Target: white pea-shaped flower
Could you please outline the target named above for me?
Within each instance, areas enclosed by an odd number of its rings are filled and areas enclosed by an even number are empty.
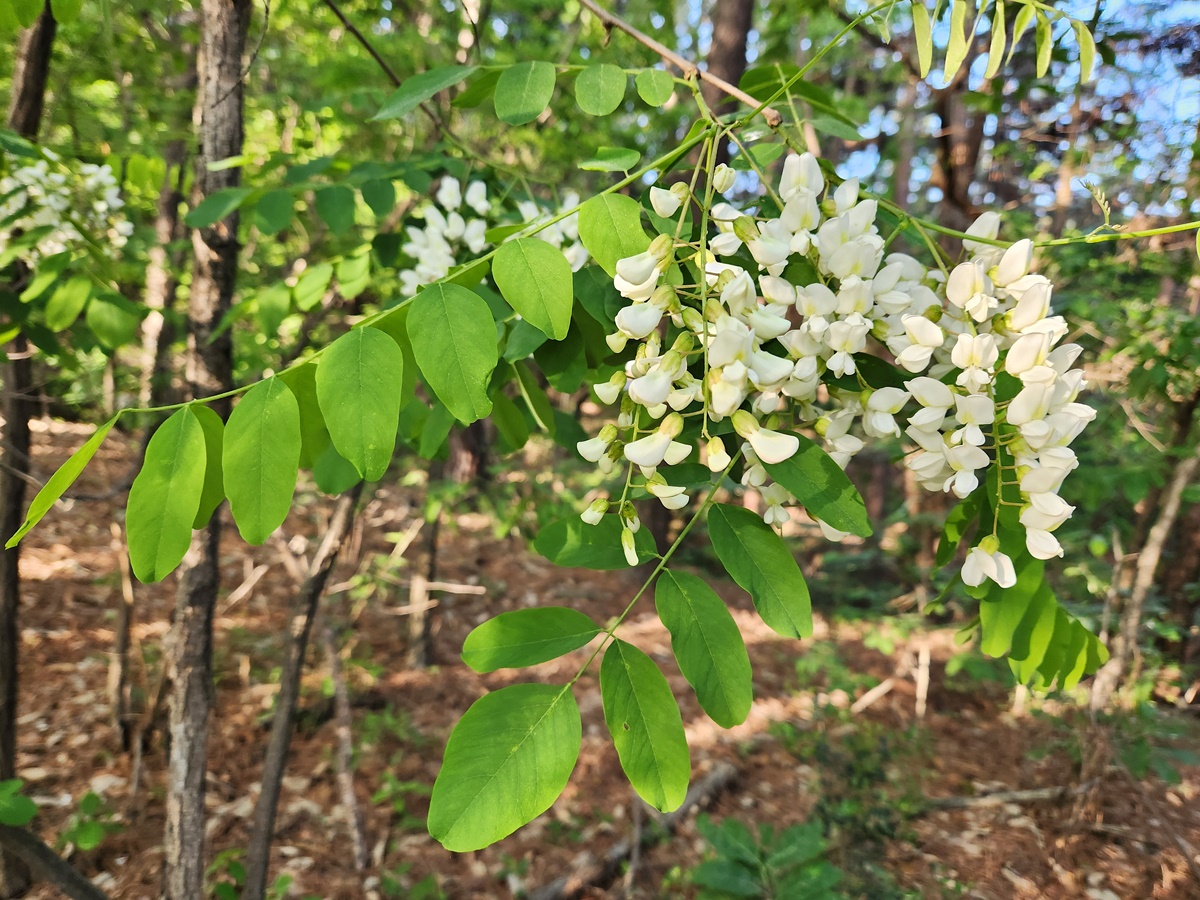
[[[964,563],[961,576],[964,583],[971,586],[978,586],[986,579],[990,579],[1002,588],[1010,588],[1016,584],[1016,576],[1014,567],[1010,558],[993,545],[998,543],[994,537],[989,535],[982,540],[978,546],[970,550]]]

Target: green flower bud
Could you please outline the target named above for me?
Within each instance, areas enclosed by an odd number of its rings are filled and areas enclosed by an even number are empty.
[[[757,240],[760,236],[757,226],[753,219],[748,216],[742,216],[733,221],[733,232],[744,242],[749,242]]]

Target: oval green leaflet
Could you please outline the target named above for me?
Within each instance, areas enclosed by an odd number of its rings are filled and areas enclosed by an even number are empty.
[[[416,361],[427,384],[459,421],[468,424],[488,415],[492,409],[487,390],[489,381],[499,359],[495,321],[486,302],[474,292],[455,284],[435,284],[420,292],[412,302],[407,320],[407,329]]]
[[[148,444],[142,467],[131,487],[127,504],[126,523],[129,554],[134,574],[144,583],[158,582],[178,566],[188,549],[203,490],[206,465],[206,444],[202,425],[190,407],[184,407],[173,414],[159,427]]]
[[[625,73],[621,68],[610,64],[599,64],[586,67],[578,75],[575,83],[576,99],[581,110],[592,116],[606,116],[617,110],[624,98],[627,81]]]
[[[798,638],[811,636],[813,628],[810,595],[804,578],[794,558],[781,539],[757,514],[743,508],[726,504],[716,504],[709,510],[708,523],[713,548],[722,564],[736,583],[750,595],[759,614],[768,627],[785,637]]]
[[[655,586],[654,599],[660,619],[671,634],[672,646],[681,671],[694,690],[701,706],[716,723],[726,728],[734,727],[746,719],[752,704],[752,671],[745,644],[736,623],[724,603],[703,579],[691,574],[663,570]]]
[[[933,45],[930,15],[924,4],[924,0],[912,0],[911,6],[914,36],[918,57],[919,72],[922,78],[926,77],[931,69],[932,61]]]
[[[565,339],[570,325],[573,300],[573,282],[570,264],[560,250],[541,240],[534,238],[523,238],[502,243],[492,262],[492,275],[504,298],[524,319],[554,340]]]
[[[16,532],[7,538],[5,548],[12,548],[41,521],[47,513],[77,479],[98,450],[116,422],[119,416],[115,416],[99,427],[77,451],[58,469],[38,492],[28,508],[24,522]]]
[[[800,442],[798,451],[791,457],[781,463],[763,464],[769,475],[794,495],[810,514],[836,529],[862,537],[870,536],[872,532],[870,520],[861,496],[846,474],[823,448],[803,435],[796,435]]]
[[[223,471],[224,423],[218,414],[210,408],[201,404],[193,404],[190,409],[200,423],[204,433],[206,457],[204,480],[199,506],[193,524],[194,530],[206,526],[216,509],[225,498]]]
[[[644,102],[653,107],[661,107],[669,100],[674,93],[675,87],[675,79],[667,72],[661,69],[646,69],[639,72],[635,79],[635,86],[639,95]]]
[[[475,672],[486,673],[502,668],[518,668],[546,662],[585,645],[601,631],[585,613],[567,607],[544,607],[503,612],[473,629],[464,642],[462,658]]]
[[[641,223],[642,208],[636,200],[628,196],[616,194],[603,194],[585,201],[579,211],[579,231],[581,240],[590,254],[610,276],[615,275],[617,260],[644,252],[650,245],[651,239],[646,233]]]
[[[295,489],[302,443],[299,404],[288,387],[279,377],[272,377],[254,386],[235,406],[226,424],[222,452],[224,485],[234,520],[244,540],[251,545],[262,544],[287,517]]]
[[[333,446],[368,481],[378,480],[386,472],[394,450],[402,397],[404,355],[395,341],[382,330],[358,326],[341,336],[322,353],[318,363],[315,382],[317,397]]]
[[[580,750],[582,730],[578,706],[567,685],[517,684],[487,694],[471,706],[454,728],[448,740],[441,769],[433,788],[427,822],[429,833],[448,850],[462,852],[480,849],[505,837],[546,811],[562,792],[574,768]]]
[[[438,93],[467,79],[477,70],[472,66],[448,65],[431,69],[408,78],[390,95],[373,119],[377,121],[401,118],[414,110],[422,103],[432,98]]]
[[[503,71],[496,84],[494,98],[495,111],[498,118],[510,125],[523,125],[537,119],[547,107],[553,94],[556,80],[556,70],[553,64],[543,61],[530,61],[514,65]]]
[[[642,650],[615,638],[605,652],[600,673],[602,701],[605,718],[623,769],[631,784],[644,801],[663,813],[679,808],[685,798],[691,771],[689,752],[680,712],[669,685],[656,664]]]

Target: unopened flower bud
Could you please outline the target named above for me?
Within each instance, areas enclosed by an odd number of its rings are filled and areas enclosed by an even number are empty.
[[[677,293],[675,288],[669,285],[659,285],[651,295],[648,302],[653,305],[659,308],[668,310],[677,304]]]
[[[736,174],[730,167],[722,163],[716,167],[713,173],[712,180],[712,188],[718,193],[724,193],[732,188],[735,180]]]
[[[684,327],[690,332],[694,334],[703,334],[706,330],[704,316],[696,309],[689,307],[685,307],[682,311],[682,316]]]
[[[682,332],[675,340],[672,345],[672,352],[679,354],[681,356],[685,355],[693,349],[695,342],[693,335],[687,332]]]
[[[648,251],[651,255],[660,261],[664,260],[673,252],[674,246],[674,239],[671,235],[660,234],[652,241]]]
[[[736,432],[745,439],[758,431],[761,427],[760,423],[754,417],[752,414],[744,410],[736,410],[731,417],[732,424]]]
[[[733,226],[734,234],[744,242],[748,243],[759,239],[760,235],[757,227],[753,219],[748,216],[741,216],[734,221]]]
[[[672,439],[676,437],[682,432],[684,425],[683,417],[678,413],[673,412],[667,416],[659,426],[659,431],[670,435]]]

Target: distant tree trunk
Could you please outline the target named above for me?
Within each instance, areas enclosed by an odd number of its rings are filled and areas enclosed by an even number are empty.
[[[1096,676],[1090,700],[1091,710],[1096,711],[1106,707],[1113,693],[1137,656],[1137,641],[1145,601],[1154,583],[1162,553],[1176,521],[1183,493],[1194,477],[1200,464],[1200,445],[1193,454],[1176,465],[1171,480],[1163,494],[1161,508],[1137,559],[1132,591],[1123,611],[1119,634],[1114,638],[1112,656]]]
[[[167,664],[173,680],[169,709],[170,752],[168,765],[163,894],[171,900],[193,900],[204,895],[205,788],[209,715],[212,703],[212,618],[219,585],[220,509],[206,528],[196,533],[182,566]],[[202,0],[196,112],[200,144],[194,173],[200,198],[240,183],[239,167],[212,169],[216,162],[241,155],[243,143],[243,51],[253,0]],[[238,217],[236,212],[212,226],[192,232],[194,263],[189,300],[186,376],[190,393],[196,397],[226,391],[232,383],[232,344],[228,331],[218,334],[218,326],[231,305],[238,268]],[[228,401],[213,405],[222,418],[228,413]]]
[[[971,224],[978,214],[971,197],[971,189],[974,182],[984,135],[985,114],[972,108],[969,96],[968,74],[980,48],[974,45],[959,72],[945,88],[935,91],[934,108],[941,122],[936,145],[936,165],[931,180],[932,184],[941,189],[943,196],[940,206],[942,224],[961,231]],[[957,240],[950,240],[947,249],[958,250]]]
[[[714,0],[710,15],[712,27],[712,39],[706,61],[707,70],[732,84],[737,85],[745,72],[747,63],[746,57],[747,43],[755,5],[754,0]],[[736,107],[736,101],[726,97],[722,91],[706,82],[702,82],[702,93],[707,104],[716,114],[727,112]],[[723,141],[718,148],[718,162],[728,161],[728,141]]]
[[[1063,233],[1071,211],[1073,189],[1072,182],[1076,174],[1077,151],[1075,145],[1080,132],[1081,101],[1079,91],[1077,90],[1070,110],[1068,123],[1064,130],[1068,145],[1062,156],[1056,181],[1055,200],[1052,215],[1053,234],[1057,237]]]
[[[241,900],[261,900],[265,895],[269,871],[270,853],[279,796],[294,726],[302,670],[319,602],[330,574],[353,524],[356,506],[364,487],[360,482],[339,500],[323,540],[293,601],[289,616],[289,627],[285,658],[262,775],[262,790],[256,804],[246,860],[246,881]]]
[[[178,273],[183,264],[182,253],[170,247],[183,235],[179,206],[182,201],[182,173],[186,164],[184,142],[171,140],[163,153],[167,171],[159,194],[155,222],[155,243],[148,249],[144,302],[149,311],[142,325],[142,353],[139,404],[145,406],[162,405],[169,387],[169,351],[174,335],[164,315],[171,310],[179,284]]]
[[[29,419],[36,413],[31,348],[21,334],[9,345],[4,373],[5,389],[2,402],[4,423],[0,438],[0,542],[18,531],[23,518],[27,479],[31,470]],[[15,770],[18,676],[20,577],[20,546],[0,551],[0,781],[13,778]],[[36,140],[42,116],[56,23],[48,0],[34,25],[20,35],[13,74],[7,127],[30,140]],[[29,871],[23,860],[0,850],[0,897],[14,897],[23,893],[29,884]]]
[[[893,171],[892,190],[892,200],[902,209],[907,209],[912,175],[912,164],[916,151],[916,122],[917,82],[914,76],[909,75],[901,86],[898,94],[897,111],[899,115],[897,150]]]

